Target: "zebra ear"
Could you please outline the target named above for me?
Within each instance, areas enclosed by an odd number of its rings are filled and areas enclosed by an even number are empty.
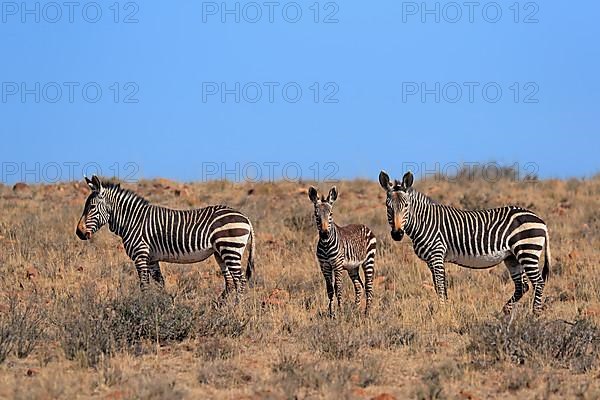
[[[94,186],[92,180],[91,180],[86,176],[84,177],[86,184],[91,188],[89,189],[94,190]]]
[[[309,199],[314,203],[316,203],[318,199],[318,196],[317,189],[312,186],[311,186],[308,191]]]
[[[403,176],[402,183],[404,189],[408,189],[412,186],[414,179],[414,178],[413,174],[409,171]]]
[[[330,190],[328,195],[327,200],[330,204],[332,204],[336,201],[338,196],[338,192],[336,186],[333,186]]]
[[[388,174],[385,171],[381,170],[379,176],[379,182],[381,186],[384,190],[388,191],[392,186],[390,182],[390,178]]]
[[[96,175],[93,175],[91,181],[91,186],[88,182],[88,184],[92,190],[99,192],[102,191],[102,185],[99,179]]]

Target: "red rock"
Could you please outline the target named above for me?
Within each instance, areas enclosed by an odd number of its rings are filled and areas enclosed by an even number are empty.
[[[286,290],[282,289],[276,288],[270,294],[263,302],[263,306],[269,305],[274,306],[281,306],[289,301],[290,295]]]
[[[110,393],[106,395],[105,399],[110,400],[119,400],[125,398],[126,393],[120,390],[116,390],[116,391]]]
[[[467,391],[461,390],[459,393],[460,397],[469,400],[477,400],[478,398],[471,393]]]
[[[592,317],[599,316],[600,314],[600,306],[590,306],[586,308],[585,308],[582,313],[585,316]]]
[[[29,187],[26,183],[22,182],[17,182],[13,187],[13,191],[16,192],[21,192],[27,190]]]
[[[32,266],[29,266],[26,270],[26,276],[28,279],[32,279],[38,275],[38,272],[36,268]]]

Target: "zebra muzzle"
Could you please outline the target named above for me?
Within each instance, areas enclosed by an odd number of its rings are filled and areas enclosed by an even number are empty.
[[[391,236],[393,240],[397,241],[401,241],[404,235],[404,231],[402,230],[392,230],[391,232]]]
[[[91,239],[92,235],[92,232],[85,230],[85,231],[78,227],[76,231],[76,235],[77,235],[79,239],[83,240],[87,240]]]

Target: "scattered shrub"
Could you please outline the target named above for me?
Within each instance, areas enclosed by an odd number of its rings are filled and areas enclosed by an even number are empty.
[[[580,319],[572,323],[561,320],[548,321],[524,316],[519,316],[513,319],[497,318],[496,320],[473,326],[471,330],[471,341],[467,349],[477,358],[484,356],[485,360],[480,360],[482,364],[493,364],[499,361],[509,361],[519,364],[548,364],[568,368],[578,372],[590,371],[597,363],[600,352],[600,330],[592,321],[585,319]]]
[[[357,326],[358,321],[319,320],[314,326],[309,326],[305,336],[311,349],[318,349],[328,359],[352,359],[365,348],[391,349],[412,344],[416,335],[412,330],[393,325],[387,325],[383,322],[369,325],[368,321],[364,326]]]
[[[155,400],[179,400],[185,398],[185,392],[177,388],[175,380],[164,376],[157,376],[154,374],[147,374],[135,379],[130,386],[133,393],[129,398]]]
[[[518,391],[530,387],[534,377],[531,370],[524,367],[520,367],[511,370],[508,375],[506,383],[506,388],[510,391]]]
[[[422,374],[421,383],[416,390],[415,397],[419,399],[442,399],[446,398],[444,391],[443,380],[457,380],[461,379],[464,373],[464,365],[453,361],[446,361],[425,370]]]
[[[199,357],[206,361],[225,360],[231,358],[236,352],[235,344],[231,343],[230,339],[214,337],[214,338],[205,337],[199,339],[200,341],[196,354]]]
[[[44,316],[43,311],[34,305],[34,299],[27,302],[21,302],[15,297],[9,299],[6,312],[0,313],[0,364],[4,361],[9,354],[14,353],[17,357],[22,358],[27,357],[35,348],[38,344],[44,332],[44,325],[43,327]]]
[[[205,307],[198,318],[198,336],[203,337],[222,336],[235,338],[241,336],[246,329],[251,318],[247,311],[247,306],[244,304],[234,304],[228,302],[219,307]]]
[[[67,299],[64,303],[56,324],[60,332],[59,339],[68,359],[78,359],[84,366],[96,366],[101,359],[123,349],[140,349],[143,341],[148,340],[161,344],[172,341],[180,341],[190,336],[195,320],[195,314],[190,306],[173,303],[170,297],[164,293],[150,291],[139,294],[134,294],[115,299],[98,299],[96,293],[89,287],[83,289],[79,296]]]
[[[230,360],[217,360],[210,363],[204,363],[199,367],[198,374],[198,383],[208,385],[218,388],[228,388],[234,386],[238,386],[243,383],[251,382],[254,378],[250,375],[248,371],[238,367],[236,363]]]
[[[334,393],[336,397],[345,397],[341,394],[349,390],[353,386],[367,387],[373,385],[383,383],[382,375],[383,371],[383,365],[379,360],[373,357],[369,357],[362,360],[357,364],[346,361],[318,361],[302,362],[297,354],[282,354],[278,362],[272,366],[272,370],[276,375],[274,384],[284,392],[286,398],[297,398],[308,397],[307,394],[311,392],[327,392]]]

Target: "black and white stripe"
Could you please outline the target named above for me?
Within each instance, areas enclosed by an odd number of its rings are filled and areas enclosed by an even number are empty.
[[[543,290],[550,268],[550,251],[548,229],[544,221],[531,211],[515,206],[469,211],[435,203],[426,196],[412,188],[413,175],[409,172],[404,175],[402,182],[391,182],[389,176],[382,170],[379,176],[380,184],[387,193],[386,201],[388,221],[392,230],[391,235],[394,240],[401,240],[404,232],[411,238],[416,255],[427,263],[431,271],[437,294],[444,300],[447,298],[447,284],[444,266],[444,261],[451,262],[465,267],[478,269],[492,267],[503,261],[508,269],[515,286],[514,294],[505,305],[504,311],[509,313],[513,306],[529,288],[525,278],[527,277],[534,287],[534,296],[533,307],[536,312],[541,310]],[[543,268],[540,272],[539,263],[545,249],[545,260]]]
[[[213,255],[220,267],[225,280],[224,296],[234,290],[243,293],[247,281],[253,273],[254,241],[254,234],[252,226],[248,218],[240,212],[223,205],[216,205],[194,210],[175,210],[151,204],[140,196],[115,184],[103,183],[95,175],[91,180],[85,179],[92,191],[87,200],[77,228],[77,236],[83,240],[88,239],[105,224],[109,225],[110,230],[122,238],[126,253],[134,261],[139,277],[142,290],[147,287],[151,278],[163,287],[164,281],[158,262],[191,263],[202,261]],[[250,245],[246,274],[242,274],[242,258],[244,251]]]
[[[376,238],[368,226],[355,224],[341,227],[334,223],[332,208],[338,194],[337,189],[333,187],[326,198],[322,195],[320,200],[317,191],[313,186],[309,188],[309,197],[314,205],[315,219],[319,235],[316,251],[317,258],[326,282],[326,286],[329,303],[329,313],[333,316],[333,301],[334,293],[337,298],[338,309],[341,305],[342,289],[342,270],[347,270],[355,288],[355,304],[359,306],[364,288],[366,299],[365,314],[369,312],[373,296],[373,282],[376,247]],[[362,266],[365,282],[364,287],[358,271]]]

